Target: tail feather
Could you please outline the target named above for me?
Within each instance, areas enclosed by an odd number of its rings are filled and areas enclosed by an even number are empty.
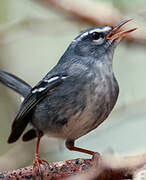
[[[29,93],[31,89],[31,86],[21,79],[12,74],[9,73],[4,71],[0,71],[0,81],[1,83],[15,91],[24,97],[26,97]]]
[[[36,130],[32,129],[31,129],[25,133],[22,138],[23,141],[28,141],[33,139],[37,137],[37,135]]]
[[[31,90],[31,86],[21,79],[12,74],[8,73],[9,72],[0,71],[0,81],[1,83],[15,91],[25,98],[30,92]],[[13,122],[11,131],[10,135],[8,139],[8,143],[12,143],[18,140],[21,135],[26,127],[28,123],[29,122],[31,117],[31,113],[29,113],[25,118],[21,119],[22,118],[18,119],[16,118]]]
[[[31,118],[31,115],[29,114],[23,119],[14,120],[14,123],[13,121],[11,132],[7,142],[10,143],[16,142],[19,138],[25,129],[27,125]]]

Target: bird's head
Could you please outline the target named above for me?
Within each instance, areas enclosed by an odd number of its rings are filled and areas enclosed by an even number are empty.
[[[135,28],[126,31],[122,31],[121,28],[125,24],[131,20],[131,19],[129,20],[125,20],[121,22],[121,23],[114,26],[108,26],[91,28],[83,32],[73,40],[72,44],[74,51],[75,54],[84,57],[90,56],[95,57],[100,57],[104,54],[109,52],[113,50],[121,39],[128,34],[133,31],[137,29]]]

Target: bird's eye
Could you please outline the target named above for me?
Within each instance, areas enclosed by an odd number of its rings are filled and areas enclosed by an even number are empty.
[[[89,35],[91,35],[93,41],[96,43],[100,45],[101,44],[104,42],[104,37],[103,33],[95,32],[93,32]]]
[[[97,32],[93,32],[92,34],[91,32],[91,38],[92,36],[93,40],[98,40],[101,36],[101,34]]]

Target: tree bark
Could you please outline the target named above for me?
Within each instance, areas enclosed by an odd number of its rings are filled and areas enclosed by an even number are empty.
[[[138,180],[146,178],[146,167],[145,169],[146,161],[146,154],[142,154],[134,156],[120,157],[110,154],[108,155],[100,156],[95,156],[97,157],[93,159],[95,160],[89,159],[78,159],[70,160],[59,162],[54,162],[46,164],[41,164],[41,176],[36,170],[35,176],[32,171],[32,166],[16,170],[1,172],[0,175],[0,179],[10,180],[21,179],[34,179],[39,180],[43,179],[56,180],[60,179],[77,180],[81,179],[88,180]]]

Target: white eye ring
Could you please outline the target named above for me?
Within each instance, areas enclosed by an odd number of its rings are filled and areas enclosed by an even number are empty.
[[[99,39],[95,40],[92,41],[96,43],[99,45],[101,45],[104,41],[104,40],[101,36]]]

